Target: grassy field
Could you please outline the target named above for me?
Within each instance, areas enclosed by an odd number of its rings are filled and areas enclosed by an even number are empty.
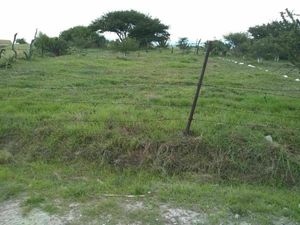
[[[68,203],[76,201],[87,202],[94,196],[100,196],[104,193],[146,195],[142,202],[149,207],[165,204],[206,212],[211,224],[218,224],[224,217],[233,218],[237,215],[255,224],[269,224],[277,218],[288,218],[294,221],[300,221],[299,191],[300,173],[300,83],[294,80],[300,78],[299,71],[285,62],[276,63],[268,62],[258,65],[248,60],[210,57],[199,102],[192,126],[193,135],[187,137],[183,134],[204,55],[199,56],[157,51],[131,53],[127,58],[110,51],[90,50],[86,52],[55,58],[34,58],[31,62],[19,60],[9,69],[0,69],[0,161],[5,164],[0,166],[0,199],[6,200],[21,193],[26,193],[24,208],[40,207],[49,212],[56,212],[57,204],[53,204],[53,199],[63,199]],[[107,214],[117,213],[126,218],[138,218],[120,211],[120,199],[112,198],[96,203],[98,211],[103,211]],[[164,219],[156,220],[159,212],[153,211],[155,215],[141,216],[145,224],[161,224]],[[82,209],[91,219],[100,215],[82,203]],[[266,135],[272,135],[273,142],[265,140]],[[108,208],[117,209],[107,213]]]
[[[216,57],[210,59],[203,89],[192,126],[193,136],[188,138],[182,135],[185,126],[203,57],[193,55],[171,54],[167,52],[135,53],[126,58],[120,57],[115,53],[99,51],[92,51],[85,55],[72,55],[56,58],[37,58],[32,62],[20,61],[10,70],[0,70],[1,82],[1,98],[0,121],[1,148],[9,151],[17,158],[70,161],[80,159],[96,161],[122,167],[127,165],[146,166],[166,172],[196,171],[213,174],[225,179],[260,180],[275,180],[286,183],[299,183],[300,116],[299,83],[294,80],[299,76],[299,71],[292,71],[287,63],[273,64],[264,63],[261,69],[235,64]],[[271,135],[274,141],[270,143],[264,139],[266,135]],[[289,78],[282,77],[289,72]]]

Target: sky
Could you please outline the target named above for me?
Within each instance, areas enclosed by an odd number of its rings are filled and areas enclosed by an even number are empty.
[[[58,36],[60,32],[69,28],[79,25],[89,25],[92,21],[106,13],[111,11],[122,10],[136,10],[149,15],[155,18],[159,18],[163,23],[170,26],[171,41],[174,42],[181,37],[188,37],[190,41],[218,39],[231,32],[241,32],[246,31],[249,27],[269,22],[280,19],[280,12],[287,8],[294,11],[295,13],[300,14],[300,0],[225,0],[187,0],[179,1],[175,0],[171,1],[163,0],[70,0],[2,0],[0,4],[1,9],[0,18],[0,39],[8,39],[12,40],[14,33],[18,33],[18,38],[24,38],[29,42],[33,38],[36,28],[49,36]],[[106,37],[110,39],[114,39],[115,35],[107,34]]]

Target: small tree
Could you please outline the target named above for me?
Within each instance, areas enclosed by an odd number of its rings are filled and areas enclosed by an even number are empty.
[[[201,42],[201,39],[197,40],[196,39],[195,50],[195,54],[198,55],[199,55],[200,46]]]
[[[224,37],[227,43],[230,47],[234,54],[238,55],[239,56],[244,55],[248,53],[251,47],[251,41],[249,36],[248,33],[231,33],[225,36]]]
[[[47,48],[49,45],[50,39],[47,35],[42,33],[43,32],[39,32],[38,36],[35,41],[34,44],[36,48],[40,50],[42,56],[44,56],[44,54],[47,50]]]
[[[69,49],[67,42],[59,38],[55,37],[56,38],[50,38],[49,43],[48,47],[47,45],[47,50],[55,56],[60,56],[68,53],[68,47]]]
[[[188,53],[191,47],[189,43],[189,41],[187,37],[182,37],[184,38],[179,38],[179,39],[176,46],[180,48],[179,49],[183,52],[181,53]]]
[[[19,44],[27,44],[26,40],[23,38],[19,38],[21,39],[16,39],[16,43]]]
[[[73,46],[79,48],[84,48],[101,47],[105,47],[106,43],[106,39],[104,37],[93,31],[88,27],[82,26],[78,26],[71,28],[62,32],[58,38],[62,39],[68,43],[68,45]]]
[[[132,38],[128,38],[128,37],[121,42],[120,40],[116,40],[113,44],[113,48],[124,53],[124,56],[127,56],[128,52],[133,51],[137,51],[139,48],[139,42]]]
[[[55,56],[60,56],[66,54],[68,51],[69,46],[68,46],[67,42],[62,39],[56,37],[52,38],[51,38],[46,35],[47,34],[39,33],[38,37],[36,38],[35,45],[41,52],[42,56],[44,56],[44,53],[47,52]]]
[[[288,54],[288,58],[290,62],[299,68],[300,68],[300,20],[299,15],[297,15],[292,12],[288,9],[286,9],[285,12],[281,12],[281,16],[283,21],[282,23],[284,28],[285,28],[286,32],[282,32],[281,39],[281,47],[285,49]]]
[[[228,51],[230,50],[230,45],[226,44],[223,42],[219,40],[216,40],[212,42],[212,46],[211,55],[217,55],[226,56]],[[207,44],[206,42],[206,46],[207,48]]]

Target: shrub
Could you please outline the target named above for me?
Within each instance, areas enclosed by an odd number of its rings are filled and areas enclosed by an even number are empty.
[[[21,44],[27,44],[26,40],[23,38],[19,38],[21,39],[16,39],[16,43]]]
[[[94,47],[100,48],[105,47],[107,42],[104,36],[101,36],[91,30],[90,28],[82,26],[78,26],[71,28],[62,32],[59,37],[61,39],[67,42],[69,46],[80,48],[96,48]]]
[[[191,46],[190,46],[188,38],[184,37],[183,38],[179,38],[178,42],[176,46],[180,48],[179,49],[183,52],[181,53],[189,53],[189,52],[191,48]]]
[[[60,56],[66,54],[67,54],[68,50],[68,46],[67,42],[61,39],[56,37],[57,38],[50,38],[47,48],[47,50],[55,56]]]
[[[118,40],[114,42],[112,42],[112,48],[119,51],[123,52],[125,56],[127,55],[129,51],[137,51],[139,48],[139,42],[135,39],[131,38],[127,38],[122,41],[122,42]]]
[[[55,37],[53,38],[48,37],[46,34],[40,33],[38,37],[36,38],[35,45],[37,49],[40,49],[42,56],[46,52],[50,53],[52,55],[56,56],[60,56],[68,53],[68,45],[66,41],[60,38]]]

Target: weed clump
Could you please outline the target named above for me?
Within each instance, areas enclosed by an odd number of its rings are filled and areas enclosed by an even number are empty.
[[[0,164],[4,164],[11,163],[13,160],[13,156],[9,151],[5,150],[0,150]]]

